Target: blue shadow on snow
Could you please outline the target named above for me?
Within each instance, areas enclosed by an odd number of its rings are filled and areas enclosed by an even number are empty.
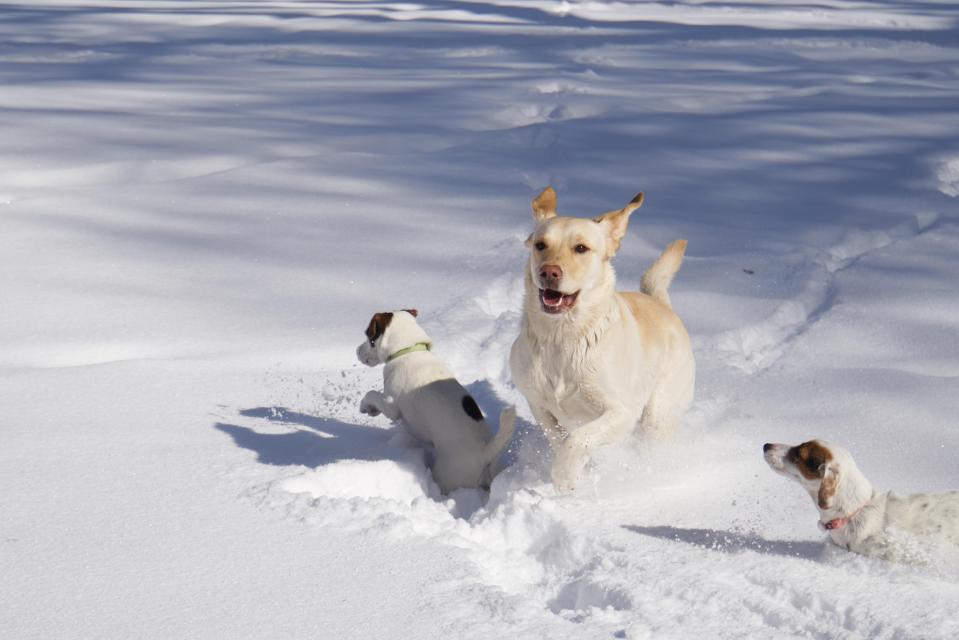
[[[821,556],[826,545],[822,542],[803,540],[768,540],[757,535],[710,529],[682,528],[667,526],[645,526],[623,525],[624,529],[638,534],[672,541],[676,541],[730,554],[752,551],[757,553],[815,560]]]
[[[312,416],[277,407],[259,407],[239,411],[243,417],[260,418],[298,430],[284,433],[263,433],[244,426],[219,422],[213,427],[231,436],[236,445],[255,452],[259,463],[280,466],[298,465],[315,468],[342,460],[371,460],[394,459],[401,462],[404,451],[388,447],[388,441],[394,434],[394,429],[383,429]]]

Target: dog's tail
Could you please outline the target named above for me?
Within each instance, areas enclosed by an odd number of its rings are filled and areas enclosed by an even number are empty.
[[[498,431],[491,441],[484,447],[483,452],[484,461],[488,464],[494,462],[498,456],[503,450],[513,437],[515,429],[516,409],[512,405],[502,409],[499,419],[499,427]]]
[[[681,267],[687,244],[686,240],[680,239],[672,242],[667,247],[643,275],[641,282],[641,291],[671,307],[671,303],[668,293],[668,289],[675,275]]]

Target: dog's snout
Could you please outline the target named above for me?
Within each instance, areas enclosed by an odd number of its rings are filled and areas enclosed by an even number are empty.
[[[546,278],[558,279],[562,277],[562,268],[557,265],[544,265],[541,269],[540,273],[541,277]]]
[[[540,270],[540,277],[543,284],[550,288],[557,286],[563,275],[563,269],[558,265],[543,265]]]
[[[772,449],[775,446],[771,443],[766,443],[763,445],[763,449],[764,453],[765,453]]]

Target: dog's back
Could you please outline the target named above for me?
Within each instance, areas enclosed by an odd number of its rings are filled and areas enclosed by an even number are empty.
[[[491,432],[476,403],[465,388],[454,377],[446,377],[406,388],[402,395],[398,397],[404,422],[413,435],[444,450],[460,448],[481,449],[491,437]],[[451,425],[464,425],[462,429],[453,429]]]
[[[918,494],[906,496],[900,496],[893,493],[889,494],[886,506],[886,521],[887,525],[910,533],[933,536],[959,546],[959,492],[948,492],[937,494]]]
[[[657,344],[667,349],[676,346],[685,346],[681,343],[689,344],[688,332],[681,320],[667,302],[643,292],[621,291],[616,293],[628,306],[631,315],[638,324],[644,348],[650,348]]]

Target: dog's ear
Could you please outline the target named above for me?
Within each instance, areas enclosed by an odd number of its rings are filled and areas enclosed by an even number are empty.
[[[373,315],[367,328],[365,333],[372,346],[375,345],[376,341],[382,336],[392,320],[393,316],[393,312],[386,312],[382,313],[377,313]]]
[[[540,222],[557,216],[556,210],[557,202],[557,197],[556,193],[552,187],[546,187],[532,202],[532,208],[534,220]]]
[[[403,309],[403,310],[411,315],[415,318],[419,317],[418,316],[418,310],[414,308],[410,309]]]
[[[641,191],[622,209],[611,211],[594,218],[597,223],[607,225],[611,244],[612,251],[611,255],[618,251],[622,239],[625,235],[630,215],[637,209],[641,207],[644,201],[644,195]]]
[[[837,465],[831,462],[821,464],[819,470],[822,477],[818,497],[818,504],[821,509],[828,509],[832,507],[833,500],[837,492],[840,479],[839,471]]]

